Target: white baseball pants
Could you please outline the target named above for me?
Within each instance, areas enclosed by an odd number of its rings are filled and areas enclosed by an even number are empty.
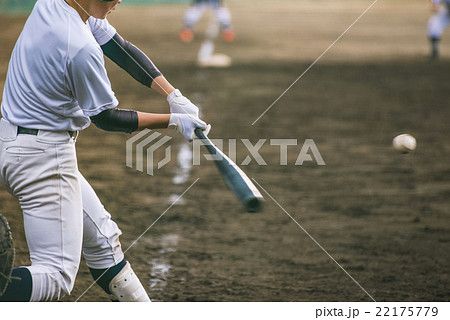
[[[184,15],[184,26],[192,29],[198,22],[201,18],[207,8],[211,8],[216,19],[219,23],[222,29],[230,28],[231,24],[231,15],[227,7],[221,6],[214,7],[209,4],[205,3],[201,3],[190,7],[187,9]]]
[[[37,135],[17,134],[17,127],[4,119],[0,120],[0,181],[8,191],[18,198],[23,212],[25,233],[30,253],[31,266],[27,267],[30,271],[33,283],[31,301],[43,301],[59,299],[71,292],[79,266],[82,252],[89,268],[102,269],[115,265],[124,258],[119,239],[121,232],[101,203],[94,191],[78,170],[75,147],[75,139],[71,138],[67,131],[48,131],[40,130]]]
[[[428,36],[431,38],[440,38],[445,28],[449,25],[450,21],[450,14],[449,9],[447,6],[443,6],[440,10],[431,16],[428,22],[427,31]]]

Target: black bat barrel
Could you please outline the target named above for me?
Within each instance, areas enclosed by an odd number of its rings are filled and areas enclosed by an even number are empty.
[[[229,188],[235,195],[238,199],[245,207],[248,212],[258,212],[262,207],[263,197],[259,191],[245,173],[230,159],[208,139],[201,129],[196,129],[195,133],[197,136],[203,143],[211,155],[216,155],[220,156],[214,161],[227,185]]]

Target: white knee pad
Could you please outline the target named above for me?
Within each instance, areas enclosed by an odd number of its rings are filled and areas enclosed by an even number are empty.
[[[116,276],[111,282],[109,286],[110,290],[113,294],[115,299],[121,302],[151,302],[146,292],[138,278],[132,269],[130,264],[131,263],[127,262],[123,269]]]

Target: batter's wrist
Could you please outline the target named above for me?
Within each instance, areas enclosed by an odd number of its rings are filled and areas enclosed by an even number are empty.
[[[153,80],[151,87],[153,89],[159,93],[165,98],[167,98],[175,89],[162,75],[157,77]]]

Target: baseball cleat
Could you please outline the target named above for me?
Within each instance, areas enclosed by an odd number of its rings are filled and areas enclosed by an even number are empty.
[[[181,30],[179,34],[179,37],[182,42],[188,43],[192,41],[194,37],[192,30],[188,29],[189,28],[185,28]]]

